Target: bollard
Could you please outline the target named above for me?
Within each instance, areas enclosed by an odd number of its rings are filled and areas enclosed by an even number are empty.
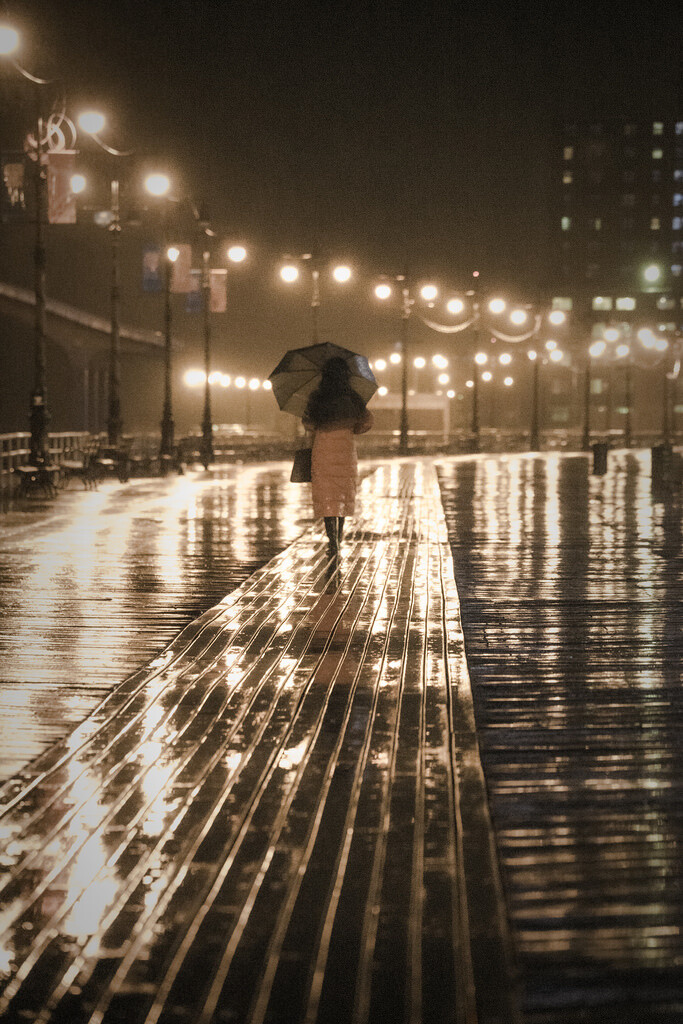
[[[656,483],[661,483],[668,482],[671,478],[672,473],[673,455],[672,445],[667,441],[651,447],[651,478]]]
[[[607,470],[607,457],[609,449],[609,443],[605,442],[599,442],[592,445],[593,457],[593,469],[592,471],[594,475],[604,475]]]

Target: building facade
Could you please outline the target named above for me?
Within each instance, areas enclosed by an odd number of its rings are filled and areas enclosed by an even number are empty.
[[[663,431],[670,433],[678,413],[677,396],[683,322],[683,117],[673,120],[599,122],[566,125],[557,156],[554,242],[553,305],[571,312],[576,354],[590,356],[594,370],[590,385],[593,405],[610,414],[606,422],[613,423],[615,410],[630,418],[641,390],[641,401],[650,396],[650,413],[642,417],[645,429],[652,428],[652,416],[659,416]],[[626,388],[620,399],[607,393],[620,365],[626,368]]]

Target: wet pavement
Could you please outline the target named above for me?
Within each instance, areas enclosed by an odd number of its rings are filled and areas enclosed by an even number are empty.
[[[210,474],[200,473],[127,483],[104,481],[96,491],[86,491],[76,481],[53,502],[33,497],[9,504],[0,515],[0,780],[7,778],[90,713],[109,690],[161,651],[191,620],[216,603],[301,534],[311,521],[308,494],[288,483],[288,466],[278,464],[215,468]]]
[[[655,1024],[683,1022],[683,700],[683,560],[681,550],[681,491],[652,491],[648,453],[611,453],[606,476],[591,476],[588,456],[485,457],[440,465],[439,472],[455,566],[483,762],[516,949],[525,985],[525,1019],[531,1024]]]
[[[0,1012],[4,1021],[98,1022],[321,1021],[515,1022],[509,939],[492,848],[447,534],[434,469],[418,461],[383,466],[364,482],[361,512],[349,526],[340,562],[330,560],[321,528],[308,531],[217,605],[192,622],[167,649],[113,691],[84,722],[5,785],[1,793],[4,850],[0,868]]]
[[[616,452],[604,477],[593,477],[586,455],[479,456],[438,461],[417,458],[383,463],[365,480],[359,513],[348,529],[340,565],[330,562],[320,526],[310,529],[307,489],[288,485],[285,465],[225,469],[217,479],[194,476],[63,494],[53,507],[4,515],[0,543],[1,758],[11,778],[0,791],[0,1020],[79,1022],[452,1022],[458,1024],[679,1024],[683,1020],[681,703],[681,491],[652,492],[648,453]]]

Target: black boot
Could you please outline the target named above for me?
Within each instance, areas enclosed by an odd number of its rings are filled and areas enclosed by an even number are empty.
[[[329,543],[330,553],[332,554],[336,554],[338,550],[338,534],[337,517],[324,517],[324,524]]]
[[[338,517],[337,520],[338,528],[337,533],[338,543],[340,546],[341,542],[344,528],[345,518],[344,517]]]

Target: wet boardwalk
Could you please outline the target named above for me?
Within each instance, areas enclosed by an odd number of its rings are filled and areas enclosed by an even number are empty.
[[[610,454],[608,474],[594,478],[587,456],[484,457],[441,464],[439,473],[455,565],[482,755],[516,951],[524,982],[527,1024],[680,1024],[683,1018],[683,581],[680,491],[652,491],[648,452]]]
[[[182,631],[167,649],[118,687],[68,736],[53,745],[2,790],[0,885],[0,1011],[2,1021],[113,1022],[433,1022],[514,1024],[516,1018],[508,936],[493,852],[448,541],[434,469],[419,461],[384,465],[365,481],[361,512],[350,527],[339,567],[329,561],[321,531],[309,531]]]
[[[278,464],[216,467],[211,474],[189,472],[185,477],[132,481],[124,487],[111,480],[86,493],[76,482],[53,503],[33,498],[17,502],[0,513],[0,781],[8,778],[87,716],[112,688],[163,650],[183,627],[245,581],[258,568],[296,539],[311,522],[308,494],[288,482],[289,466]]]

